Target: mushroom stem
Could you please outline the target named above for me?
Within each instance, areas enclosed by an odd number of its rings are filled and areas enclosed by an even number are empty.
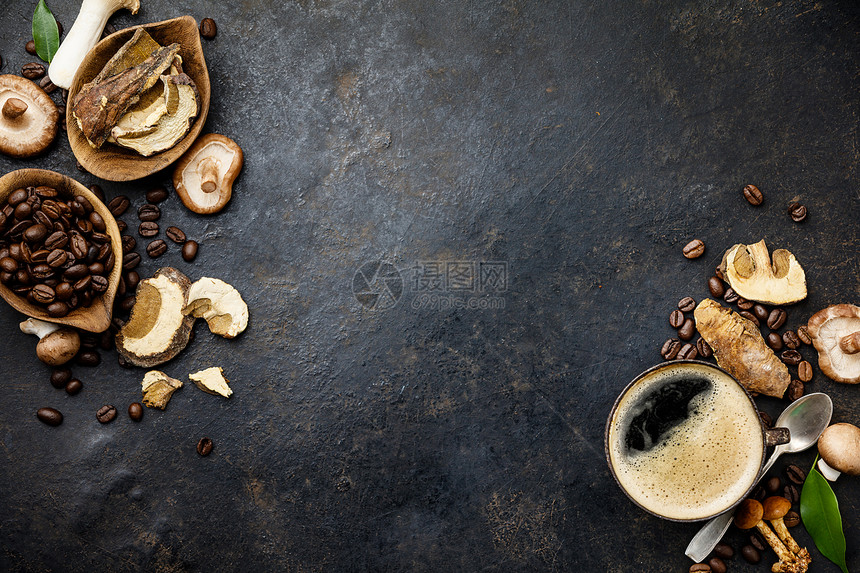
[[[2,110],[3,117],[9,120],[15,120],[27,111],[28,107],[27,103],[15,97],[9,97],[4,104]]]
[[[839,346],[842,351],[847,354],[857,354],[860,350],[860,330],[851,334],[849,334],[840,339]]]
[[[220,161],[213,157],[208,157],[200,161],[198,168],[198,172],[201,182],[201,190],[206,193],[211,193],[217,190],[219,177],[218,169]]]
[[[784,519],[781,517],[770,521],[776,534],[779,538],[790,551],[796,555],[800,553],[801,549],[791,535],[784,523]]]
[[[19,327],[22,332],[38,336],[40,340],[46,336],[62,328],[60,325],[55,324],[33,318],[30,318],[20,323]]]
[[[788,550],[782,542],[764,521],[759,521],[755,526],[763,536],[767,542],[773,549],[781,562],[790,562],[794,561],[794,554],[788,551]]]
[[[841,474],[841,472],[833,468],[826,463],[823,459],[819,459],[818,464],[818,468],[823,477],[824,477],[829,481],[836,481]]]

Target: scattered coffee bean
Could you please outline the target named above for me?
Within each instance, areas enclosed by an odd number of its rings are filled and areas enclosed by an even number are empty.
[[[50,378],[51,385],[55,388],[60,389],[65,387],[68,382],[72,379],[72,371],[68,368],[55,368],[52,372]]]
[[[800,341],[804,344],[808,345],[812,344],[812,340],[808,330],[807,326],[803,325],[798,328],[796,333]]]
[[[138,210],[138,217],[140,221],[145,222],[151,222],[156,221],[160,218],[161,214],[160,210],[157,205],[151,204],[143,204]]]
[[[792,528],[800,524],[801,520],[800,516],[795,510],[791,510],[785,514],[783,521],[786,527]]]
[[[72,378],[65,386],[65,391],[70,395],[76,395],[82,390],[83,386],[80,380]]]
[[[713,355],[713,351],[710,346],[705,340],[704,338],[699,338],[696,343],[697,352],[700,357],[705,358],[709,358]]]
[[[759,416],[761,420],[762,426],[767,429],[773,427],[773,421],[770,415],[763,411],[759,411]]]
[[[788,212],[791,218],[795,222],[802,222],[807,216],[807,208],[803,205],[797,202],[793,202],[789,207]]]
[[[94,367],[99,365],[101,361],[101,356],[97,351],[93,350],[85,350],[78,353],[76,360],[77,364],[88,367]]]
[[[150,204],[154,204],[162,202],[168,198],[169,194],[166,188],[162,187],[157,187],[150,190],[146,193],[146,199]]]
[[[121,195],[114,198],[108,203],[108,207],[110,211],[114,217],[118,217],[126,212],[130,205],[130,201],[128,197],[123,195]]]
[[[678,353],[677,358],[680,360],[695,360],[698,354],[695,345],[687,343],[682,346]]]
[[[118,229],[121,233],[127,230],[128,227],[124,220],[118,219],[116,221]]]
[[[33,55],[38,55],[37,52],[34,40],[29,40],[25,45],[25,50],[28,54]]]
[[[44,423],[50,426],[57,426],[61,424],[63,420],[63,415],[59,410],[48,407],[44,407],[37,410],[37,418]]]
[[[730,287],[725,290],[723,297],[724,301],[730,304],[735,303],[740,298],[734,290]]]
[[[782,337],[783,342],[787,348],[793,350],[797,349],[800,345],[800,339],[794,331],[789,330],[784,333]]]
[[[141,420],[143,416],[144,411],[142,406],[139,402],[135,402],[130,404],[128,408],[128,414],[131,419],[136,422]]]
[[[761,326],[760,325],[759,321],[754,314],[746,310],[741,310],[738,314],[753,323],[757,327]]]
[[[217,26],[214,20],[210,18],[205,18],[200,22],[199,29],[200,35],[205,39],[210,40],[214,39],[217,34]]]
[[[812,367],[810,362],[803,360],[798,365],[798,377],[802,382],[806,383],[811,381],[813,376],[813,372]]]
[[[158,239],[149,243],[146,248],[146,252],[151,258],[155,258],[159,257],[165,253],[168,249],[167,245],[164,240]]]
[[[713,555],[721,559],[729,559],[733,558],[734,554],[734,550],[731,546],[725,543],[718,543],[714,548]]]
[[[703,255],[705,250],[705,244],[699,239],[694,239],[684,246],[683,250],[683,254],[686,258],[690,259],[694,259],[699,257]]]
[[[199,441],[197,445],[197,451],[199,455],[204,456],[208,456],[211,452],[213,448],[213,443],[211,439],[207,437],[202,437]]]
[[[40,63],[36,62],[32,62],[24,65],[21,70],[21,75],[26,78],[32,80],[37,80],[43,77],[46,73],[46,69],[44,65]]]
[[[184,244],[182,248],[182,258],[187,262],[192,262],[196,257],[198,252],[199,246],[197,242],[192,240],[187,240]]]
[[[173,242],[181,245],[186,242],[187,238],[184,232],[180,229],[174,226],[172,226],[167,228],[165,233],[168,238]]]
[[[680,350],[682,345],[678,339],[668,339],[664,344],[661,350],[661,356],[666,360],[672,360],[676,358]]]
[[[141,258],[140,254],[135,252],[126,253],[123,257],[122,264],[122,270],[129,271],[135,268],[140,264]]]
[[[783,349],[783,340],[781,336],[774,332],[770,332],[766,338],[766,342],[770,348],[777,352]]]
[[[124,312],[130,312],[134,306],[136,300],[136,296],[130,296],[123,299],[119,302],[118,307]]]
[[[712,557],[708,562],[708,564],[712,573],[726,573],[727,568],[723,560],[718,557]]]
[[[757,564],[760,562],[761,558],[760,550],[755,547],[751,545],[744,545],[741,550],[741,554],[745,561],[751,564]]]
[[[687,318],[678,329],[678,337],[684,341],[688,341],[692,339],[696,333],[695,323],[692,318]]]
[[[765,488],[769,494],[775,494],[780,491],[783,487],[782,481],[777,475],[768,479],[765,483]]]
[[[157,222],[151,221],[146,222],[142,222],[139,226],[139,235],[145,238],[151,238],[156,236],[159,231],[159,227]]]
[[[740,310],[751,311],[754,306],[753,302],[743,298],[744,297],[739,297],[738,302],[737,300],[737,305]]]
[[[792,484],[786,484],[783,490],[783,496],[790,501],[792,505],[796,505],[800,499],[800,491],[796,485]]]
[[[758,206],[762,204],[764,198],[762,193],[755,185],[749,184],[743,188],[743,194],[745,198],[750,204],[754,206]]]
[[[675,310],[670,313],[669,322],[671,327],[676,329],[681,327],[684,323],[685,317],[682,311],[678,310]]]
[[[128,234],[121,236],[122,249],[124,254],[132,252],[136,247],[136,239]]]
[[[776,330],[783,326],[787,318],[787,314],[785,310],[781,308],[774,308],[770,313],[767,320],[767,326],[772,330]]]
[[[767,493],[763,485],[759,484],[754,489],[751,495],[752,498],[761,501],[767,497]]]
[[[115,407],[111,405],[104,405],[98,410],[96,415],[99,422],[103,424],[109,423],[115,419],[117,414],[117,411]]]
[[[97,184],[93,184],[89,186],[89,190],[103,203],[105,203],[106,199],[104,192],[101,186]]]
[[[784,363],[791,366],[795,366],[799,364],[803,359],[802,355],[796,350],[786,350],[781,353],[780,357]]]
[[[760,551],[765,551],[769,547],[761,534],[755,531],[750,534],[749,541],[752,546]]]
[[[56,91],[57,87],[50,79],[50,78],[46,73],[39,82],[39,86],[48,94],[50,94]]]
[[[795,464],[791,464],[786,467],[786,474],[789,480],[793,483],[797,485],[801,485],[804,483],[807,476],[805,471],[799,466]]]
[[[131,291],[135,290],[140,281],[140,275],[135,271],[129,271],[125,276],[125,280],[128,290]]]
[[[752,311],[753,313],[762,323],[766,321],[769,315],[770,311],[764,306],[760,304],[754,304]]]
[[[725,288],[724,284],[721,279],[716,276],[711,276],[708,281],[708,288],[711,296],[715,298],[719,298],[723,296],[725,292]]]
[[[792,380],[789,385],[786,394],[790,401],[794,401],[800,398],[804,395],[805,388],[803,383],[799,380]]]

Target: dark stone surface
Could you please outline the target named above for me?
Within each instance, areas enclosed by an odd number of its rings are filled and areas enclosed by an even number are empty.
[[[616,395],[637,373],[660,360],[659,347],[672,334],[665,318],[682,296],[706,297],[706,282],[726,247],[761,239],[793,251],[807,270],[809,299],[788,309],[791,329],[828,304],[860,301],[857,249],[860,239],[858,152],[858,8],[855,2],[684,2],[238,1],[230,2],[144,0],[138,17],[121,11],[112,21],[120,27],[179,16],[216,19],[219,36],[204,46],[214,89],[206,131],[230,135],[244,148],[246,161],[229,206],[215,217],[196,216],[172,196],[162,204],[164,226],[177,225],[202,246],[194,263],[182,262],[178,245],[140,267],[145,277],[167,263],[190,275],[219,277],[239,287],[252,313],[248,331],[233,341],[216,338],[199,322],[192,345],[161,369],[180,380],[200,368],[222,365],[236,393],[229,401],[204,394],[188,383],[163,412],[147,409],[140,424],[123,414],[137,400],[143,371],[121,369],[112,350],[97,368],[73,368],[85,389],[75,397],[52,387],[34,352],[35,339],[17,331],[21,317],[6,306],[0,313],[3,392],[0,427],[0,570],[9,571],[444,571],[686,571],[690,564],[682,552],[698,525],[666,522],[636,509],[610,478],[603,454],[603,424]],[[507,287],[499,293],[429,293],[431,262],[505,262]],[[0,13],[0,73],[14,73],[33,58],[24,51],[35,1],[12,0]],[[393,308],[367,309],[353,295],[355,271],[377,260],[399,269],[403,292]],[[843,512],[850,570],[860,568],[860,481],[845,477],[834,485]],[[97,180],[79,172],[62,133],[47,155],[26,162],[0,157],[0,172],[42,166],[72,175],[87,186]],[[809,390],[828,392],[835,402],[834,420],[860,423],[857,388],[832,384],[817,369]],[[139,208],[148,189],[171,180],[167,172],[130,185],[100,182],[109,197],[126,193]],[[55,406],[66,415],[62,427],[45,427],[34,416],[40,406]],[[795,534],[813,553],[812,572],[836,571],[799,527]],[[75,2],[48,2],[68,31],[76,13]],[[680,249],[696,236],[708,245],[704,257],[686,261]],[[810,209],[806,222],[794,224],[785,211],[795,197]],[[101,426],[94,414],[106,402],[124,412],[112,424]],[[766,194],[762,207],[749,206],[740,190],[753,182]],[[488,308],[439,308],[456,295]],[[214,441],[213,454],[201,459],[194,448],[203,435]],[[809,468],[815,452],[780,459]],[[726,539],[739,551],[747,535],[732,529]],[[774,419],[786,402],[759,400]],[[731,570],[765,570],[734,559]]]

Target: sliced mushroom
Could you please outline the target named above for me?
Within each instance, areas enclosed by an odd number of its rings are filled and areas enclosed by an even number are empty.
[[[822,372],[836,382],[851,384],[860,384],[860,307],[849,304],[837,304],[818,312],[809,319],[807,326],[808,331],[813,340],[813,344],[819,355],[819,366]]]
[[[208,134],[199,138],[178,162],[173,175],[174,186],[184,205],[194,212],[201,214],[211,214],[220,211],[230,200],[232,193],[232,186],[243,165],[243,152],[236,142],[227,137],[217,134]]]
[[[835,481],[842,472],[851,475],[860,475],[860,428],[849,423],[836,423],[825,429],[818,441],[818,448],[821,458],[818,463],[819,469],[824,477],[831,481]]]
[[[22,77],[11,75],[1,75],[0,80],[0,152],[15,158],[29,158],[44,152],[54,140],[57,133],[59,116],[58,108],[47,94],[33,82]]]
[[[228,338],[234,338],[246,329],[248,321],[248,309],[240,294],[235,288],[221,280],[207,277],[203,277],[191,285],[188,294],[188,303],[183,310],[184,314],[205,319],[212,333]]]
[[[162,371],[153,370],[146,373],[142,383],[143,403],[149,407],[164,410],[172,395],[175,391],[183,386],[183,382],[170,377]]]
[[[736,244],[725,253],[720,268],[726,280],[738,295],[752,301],[778,305],[790,304],[804,299],[807,295],[804,270],[791,252],[783,249],[776,250],[770,255],[764,240],[751,245]]]
[[[772,571],[794,571],[784,567],[795,562],[794,555],[785,546],[766,523],[762,520],[764,513],[764,509],[761,503],[754,499],[745,499],[738,507],[734,517],[734,523],[738,528],[746,530],[754,527],[758,529],[769,545],[773,548],[779,559],[779,563],[775,565]]]
[[[190,374],[189,377],[195,384],[199,388],[205,392],[226,397],[230,397],[233,393],[229,386],[229,382],[223,375],[223,369],[220,367],[211,367],[195,373]]]
[[[67,363],[78,353],[81,343],[79,334],[76,330],[33,318],[29,318],[19,324],[21,331],[27,334],[34,334],[40,338],[36,348],[37,357],[44,363],[51,366],[57,366]]]
[[[784,544],[794,555],[793,560],[798,564],[791,570],[806,571],[811,560],[808,550],[799,546],[790,534],[784,522],[783,518],[791,508],[791,502],[786,498],[779,496],[773,496],[766,498],[763,502],[763,514],[762,519],[770,522],[774,530],[779,538]]]

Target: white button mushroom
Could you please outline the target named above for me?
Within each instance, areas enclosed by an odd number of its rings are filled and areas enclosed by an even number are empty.
[[[37,335],[40,339],[36,347],[37,357],[44,363],[51,366],[58,366],[66,363],[78,353],[81,344],[79,335],[77,331],[66,327],[32,318],[29,318],[18,325],[23,333]]]
[[[828,427],[822,434],[818,442],[818,449],[821,457],[818,463],[818,467],[824,477],[831,481],[835,481],[842,472],[851,475],[860,475],[860,428],[848,423],[838,423]]]

